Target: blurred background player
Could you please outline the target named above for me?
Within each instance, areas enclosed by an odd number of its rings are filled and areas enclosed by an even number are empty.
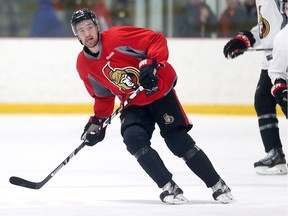
[[[243,3],[238,0],[226,0],[227,7],[223,12],[220,17],[219,22],[219,37],[232,37],[237,34],[240,30],[246,29],[250,29],[257,24],[257,12],[255,4],[255,0],[247,0]]]
[[[216,37],[217,34],[218,20],[216,16],[208,5],[204,2],[200,0],[187,0],[186,3],[178,12],[179,13],[175,19],[176,24],[175,28],[176,28],[175,36],[178,37]]]
[[[61,19],[54,6],[54,3],[57,1],[51,0],[40,0],[39,3],[37,11],[35,13],[34,21],[32,26],[31,35],[33,37],[64,37],[68,36],[68,31],[65,24],[64,20]]]
[[[277,102],[280,106],[287,119],[287,104],[288,98],[287,91],[288,69],[288,24],[274,37],[272,57],[268,72],[270,78],[273,85],[271,92],[275,98]],[[281,9],[288,18],[288,5],[287,0],[282,2]]]
[[[268,75],[268,70],[272,57],[272,51],[265,51],[263,57],[262,69],[255,93],[254,101],[254,105],[258,118],[258,123],[261,136],[266,153],[268,153],[266,157],[254,163],[256,173],[264,175],[280,175],[287,174],[285,155],[283,151],[279,133],[278,122],[276,111],[276,101],[271,92],[272,85],[270,77]],[[276,34],[286,25],[288,20],[286,15],[281,12],[280,6],[284,4],[282,0],[277,0],[273,1],[269,0],[256,0],[256,4],[258,16],[258,26],[256,26],[249,31],[242,31],[238,34],[226,44],[223,51],[226,58],[234,58],[244,53],[246,49],[260,45],[265,49],[272,48],[273,46],[273,40]]]
[[[245,0],[242,6],[242,8],[244,11],[245,15],[245,19],[244,28],[241,29],[250,29],[256,25],[257,25],[257,9],[256,5],[255,0]]]
[[[112,28],[112,21],[110,12],[107,8],[103,0],[85,0],[84,3],[84,7],[89,8],[97,17],[99,24],[100,29],[103,31],[109,29],[111,26]]]
[[[239,1],[240,0],[226,0],[227,6],[227,7],[221,15],[220,17],[219,24],[220,28],[219,31],[219,36],[222,37],[231,37],[238,33],[239,29],[243,29],[243,23],[245,23],[245,13],[243,9],[242,11],[242,6]]]

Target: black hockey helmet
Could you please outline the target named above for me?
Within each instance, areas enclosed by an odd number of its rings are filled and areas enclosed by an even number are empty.
[[[71,25],[72,30],[75,36],[79,35],[77,33],[76,25],[84,20],[91,19],[96,26],[98,26],[98,21],[95,14],[93,12],[86,8],[85,8],[78,10],[73,13],[72,16],[70,23]]]

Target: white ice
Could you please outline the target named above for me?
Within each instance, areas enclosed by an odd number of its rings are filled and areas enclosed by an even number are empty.
[[[157,128],[154,134],[152,145],[162,157],[169,170],[174,174],[174,180],[184,191],[184,195],[190,200],[189,204],[173,206],[163,204],[158,197],[161,191],[156,185],[144,172],[133,157],[126,150],[119,132],[120,124],[118,116],[113,120],[107,131],[105,140],[93,147],[85,147],[45,185],[39,190],[26,189],[9,183],[9,176],[18,176],[31,181],[41,181],[69,155],[81,142],[79,138],[88,117],[83,115],[0,115],[0,205],[0,216],[93,216],[97,215],[108,216],[189,216],[288,216],[288,176],[260,176],[254,173],[253,163],[266,155],[262,146],[255,116],[217,116],[189,115],[194,126],[190,134],[211,160],[218,172],[230,187],[237,202],[233,204],[223,205],[213,201],[211,190],[187,168],[184,162],[172,154],[165,145]],[[287,120],[283,116],[279,120],[280,132],[286,155],[288,155],[287,136]]]

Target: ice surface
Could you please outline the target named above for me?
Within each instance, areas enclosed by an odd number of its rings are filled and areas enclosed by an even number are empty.
[[[31,181],[41,181],[67,157],[81,142],[79,138],[88,117],[84,115],[0,115],[0,144],[1,148],[0,167],[0,216],[90,216],[94,215],[109,216],[169,216],[270,216],[287,216],[288,196],[288,176],[261,176],[254,174],[253,163],[266,155],[262,146],[255,116],[217,116],[189,115],[195,127],[189,132],[193,138],[209,157],[213,163],[216,169],[232,190],[233,195],[237,200],[236,204],[222,205],[213,201],[211,190],[187,168],[184,162],[173,155],[168,149],[156,129],[152,142],[152,147],[156,149],[169,169],[174,175],[174,180],[184,191],[184,195],[191,201],[187,204],[178,206],[164,205],[159,198],[161,191],[156,185],[144,172],[133,157],[126,150],[119,132],[120,124],[117,116],[109,126],[105,140],[93,147],[85,147],[40,190],[31,190],[9,184],[9,176],[18,176]],[[285,152],[288,156],[287,136],[287,121],[281,116],[279,124]]]

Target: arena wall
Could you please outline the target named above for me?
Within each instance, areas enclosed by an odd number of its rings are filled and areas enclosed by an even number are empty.
[[[73,38],[63,39],[31,39],[21,38],[9,39],[1,38],[0,43],[1,50],[0,55],[1,62],[0,67],[1,74],[0,87],[0,113],[83,113],[92,112],[92,100],[86,91],[75,68],[75,64],[77,56],[82,47],[78,41]],[[178,80],[176,88],[180,100],[188,112],[214,114],[254,114],[253,99],[261,67],[262,52],[249,52],[233,60],[224,58],[223,48],[228,39],[167,39],[170,50],[169,62],[173,65],[178,74]]]

